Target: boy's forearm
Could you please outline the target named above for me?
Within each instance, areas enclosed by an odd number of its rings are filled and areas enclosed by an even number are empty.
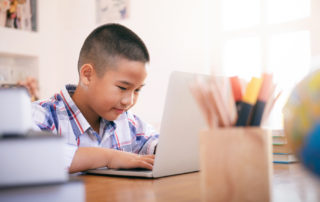
[[[69,172],[72,173],[83,171],[85,170],[98,168],[107,166],[108,162],[108,160],[110,160],[112,156],[112,149],[93,147],[79,147],[75,153],[70,167],[69,168]]]
[[[151,170],[154,162],[154,155],[140,155],[128,152],[120,151],[112,149],[95,147],[79,147],[74,156],[70,167],[68,172],[72,173],[103,167],[113,168],[114,169],[123,168],[127,169],[130,168],[145,168]]]

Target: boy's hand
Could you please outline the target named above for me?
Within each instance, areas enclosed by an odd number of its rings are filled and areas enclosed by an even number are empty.
[[[152,170],[155,156],[153,155],[139,155],[132,153],[115,150],[112,150],[113,152],[111,159],[108,162],[106,167],[115,169],[122,168],[127,169],[132,168],[143,168],[147,169]]]
[[[116,169],[121,168],[125,169],[134,168],[139,168],[152,169],[154,162],[154,155],[139,155],[132,153],[120,151],[112,149],[95,147],[79,147],[76,152],[74,156],[71,164],[69,168],[69,172],[72,173],[83,171],[90,169],[101,168],[101,167],[116,168]]]

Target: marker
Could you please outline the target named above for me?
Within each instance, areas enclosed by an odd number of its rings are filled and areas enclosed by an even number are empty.
[[[246,126],[254,104],[255,104],[261,86],[262,80],[263,79],[259,78],[253,77],[248,85],[247,84],[246,90],[241,103],[240,104],[240,109],[238,118],[236,124],[236,126]]]
[[[260,126],[266,103],[267,100],[270,95],[270,90],[272,87],[272,74],[268,74],[264,73],[263,75],[263,79],[260,91],[258,96],[257,101],[254,107],[252,112],[252,116],[250,121],[250,125],[253,126]]]

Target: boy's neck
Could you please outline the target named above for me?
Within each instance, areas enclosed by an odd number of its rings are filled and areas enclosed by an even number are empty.
[[[100,117],[93,111],[90,108],[86,102],[86,97],[85,92],[78,85],[74,93],[71,97],[74,102],[90,125],[97,133],[99,133],[100,123]]]

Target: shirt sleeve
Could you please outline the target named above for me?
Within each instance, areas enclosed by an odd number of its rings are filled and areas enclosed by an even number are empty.
[[[154,154],[155,149],[157,144],[158,144],[159,134],[151,125],[143,121],[138,117],[134,115],[131,116],[133,120],[129,121],[129,123],[133,129],[131,131],[135,133],[135,140],[136,140],[133,146],[133,152],[136,153],[145,155],[148,154]]]
[[[50,111],[49,111],[44,107],[40,105],[36,102],[32,103],[32,117],[34,122],[33,127],[34,130],[39,131],[49,131],[55,134],[57,134],[57,130],[55,128],[54,122],[52,118],[51,119]],[[70,144],[67,141],[64,147],[64,158],[66,169],[68,170],[72,162],[75,153],[78,148],[77,145]]]
[[[69,169],[69,167],[70,167],[74,156],[76,151],[77,151],[78,147],[76,145],[68,144],[69,143],[65,144],[64,155],[65,153],[64,158],[65,164],[67,169]]]
[[[44,107],[40,105],[36,102],[32,103],[32,116],[34,124],[33,125],[33,129],[39,130],[37,129],[48,131],[55,133],[56,133],[55,127],[53,123],[54,123],[50,115],[50,112]]]

